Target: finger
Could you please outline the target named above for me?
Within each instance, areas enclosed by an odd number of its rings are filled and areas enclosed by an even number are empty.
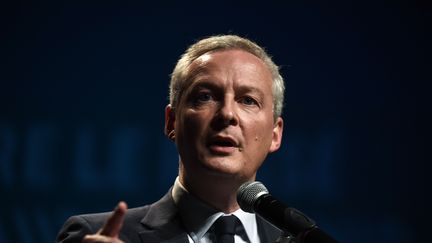
[[[92,235],[86,235],[83,239],[82,243],[124,243],[120,239],[96,234]]]
[[[99,233],[99,234],[112,237],[118,237],[120,231],[123,223],[125,212],[126,214],[127,206],[125,202],[119,202],[119,203],[105,223],[105,224],[101,229]]]

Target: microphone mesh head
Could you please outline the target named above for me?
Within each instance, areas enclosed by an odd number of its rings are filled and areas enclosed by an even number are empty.
[[[254,205],[258,198],[263,195],[265,194],[269,194],[268,190],[267,189],[261,182],[255,181],[253,182],[247,182],[241,185],[238,190],[237,193],[237,201],[243,211],[251,213],[254,213]]]

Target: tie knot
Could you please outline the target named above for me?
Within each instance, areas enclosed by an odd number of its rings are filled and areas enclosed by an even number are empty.
[[[236,227],[241,223],[237,217],[233,215],[228,215],[230,216],[222,216],[218,218],[214,224],[214,228],[216,235],[225,235],[223,234],[235,235],[236,231]]]

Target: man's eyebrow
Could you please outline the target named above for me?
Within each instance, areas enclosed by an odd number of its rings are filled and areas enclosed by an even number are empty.
[[[190,87],[191,87],[191,90],[193,90],[197,88],[203,88],[216,89],[220,86],[218,84],[212,81],[213,80],[212,78],[208,76],[206,76],[202,77],[196,78],[195,82],[194,80],[193,82]]]
[[[265,93],[260,89],[254,86],[248,85],[241,85],[236,88],[241,92],[239,93],[248,93],[250,92],[259,93],[257,94],[263,97],[267,95],[271,95],[272,94],[267,94]]]

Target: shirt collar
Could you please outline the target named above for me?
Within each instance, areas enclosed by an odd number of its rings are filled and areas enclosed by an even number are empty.
[[[172,195],[174,201],[178,207],[181,219],[191,237],[195,242],[199,242],[200,240],[210,228],[217,219],[221,216],[231,214],[225,214],[209,206],[199,199],[190,194],[180,182],[178,177],[177,177],[173,186]],[[240,220],[250,240],[257,235],[257,227],[255,214],[247,213],[240,209],[239,209],[232,213],[234,215]]]
[[[258,239],[258,235],[256,218],[255,214],[249,213],[244,211],[240,209],[239,209],[232,213],[232,214],[236,216],[241,222],[244,228],[249,239],[253,241],[250,242],[256,242],[252,239]]]

